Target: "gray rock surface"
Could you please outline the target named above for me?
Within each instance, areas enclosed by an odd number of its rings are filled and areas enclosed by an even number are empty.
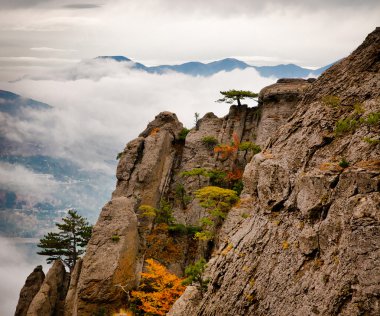
[[[82,267],[77,287],[77,301],[73,305],[77,304],[77,315],[89,315],[98,313],[103,309],[109,311],[118,308],[122,303],[125,297],[125,293],[122,288],[130,289],[137,285],[137,259],[138,247],[137,218],[133,210],[133,202],[129,199],[125,197],[119,197],[113,199],[103,208],[97,223],[94,227],[93,234],[87,248],[86,254],[83,260]]]
[[[220,232],[223,236],[209,262],[205,277],[211,278],[208,288],[201,301],[191,300],[195,293],[186,291],[180,299],[181,304],[174,304],[170,315],[188,315],[185,310],[191,310],[193,315],[380,315],[380,145],[363,142],[364,137],[379,137],[379,124],[358,123],[357,128],[340,135],[333,134],[338,119],[351,118],[364,121],[372,113],[380,113],[380,59],[380,28],[377,28],[356,51],[327,71],[305,90],[305,95],[297,105],[293,116],[269,140],[263,152],[255,156],[245,169],[241,207],[230,212]],[[340,105],[334,106],[323,101],[325,96],[339,97]],[[338,166],[343,157],[350,163],[346,169]],[[243,210],[248,216],[241,217]]]
[[[34,297],[38,292],[45,278],[45,275],[42,269],[42,266],[38,265],[34,270],[27,278],[25,284],[21,290],[19,300],[16,309],[15,316],[26,316],[29,306],[32,301]]]
[[[34,297],[28,309],[27,314],[29,316],[42,316],[63,315],[62,304],[66,295],[67,291],[68,282],[67,281],[67,276],[64,265],[60,260],[56,260],[52,266],[49,270],[38,292]]]

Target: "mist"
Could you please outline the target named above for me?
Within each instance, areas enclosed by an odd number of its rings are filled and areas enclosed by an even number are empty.
[[[20,80],[10,83],[1,83],[1,88],[48,104],[54,107],[51,111],[31,113],[28,121],[11,120],[7,122],[8,135],[15,135],[25,143],[37,139],[43,144],[44,152],[49,155],[72,160],[86,170],[100,170],[114,175],[113,164],[111,168],[108,161],[114,160],[118,152],[122,151],[126,143],[136,137],[161,110],[175,112],[182,123],[189,129],[194,126],[194,113],[198,112],[202,116],[209,111],[221,117],[228,113],[228,105],[215,103],[221,90],[236,89],[249,90],[257,92],[263,87],[275,82],[275,78],[262,78],[254,69],[238,70],[218,73],[210,77],[193,77],[176,73],[168,73],[163,75],[151,74],[136,70],[132,70],[128,64],[124,65],[111,61],[92,61],[80,63],[74,67],[70,67],[54,72],[31,74]],[[256,104],[251,102],[251,107]]]

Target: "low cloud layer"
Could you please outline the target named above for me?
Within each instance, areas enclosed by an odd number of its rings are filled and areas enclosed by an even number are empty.
[[[52,175],[44,174],[39,174],[35,173],[21,165],[0,162],[0,188],[7,191],[18,192],[22,196],[27,196],[36,202],[42,201],[50,197],[58,188],[58,183],[53,179]]]
[[[38,265],[44,262],[43,258],[35,254],[35,249],[32,243],[26,243],[34,241],[28,241],[18,240],[0,237],[0,280],[1,278],[0,287],[0,315],[13,315],[16,309],[16,305],[18,300],[20,290],[24,284],[27,277],[33,270]],[[44,272],[47,273],[47,265],[44,263]]]
[[[117,152],[122,150],[126,142],[136,137],[160,111],[171,111],[176,113],[185,126],[192,128],[194,119],[194,113],[198,112],[202,115],[210,111],[218,115],[226,115],[229,106],[213,102],[219,97],[219,91],[233,88],[257,91],[266,85],[273,83],[275,79],[263,78],[253,69],[237,70],[228,73],[222,72],[210,77],[192,77],[176,73],[170,73],[163,75],[150,74],[130,69],[130,65],[98,60],[81,63],[74,67],[68,67],[58,72],[40,73],[29,78],[12,83],[3,83],[2,88],[51,105],[53,110],[30,114],[31,119],[27,121],[7,120],[7,136],[29,142],[37,139],[44,144],[44,151],[49,155],[71,159],[86,169],[97,169],[113,173],[106,162],[115,159]]]

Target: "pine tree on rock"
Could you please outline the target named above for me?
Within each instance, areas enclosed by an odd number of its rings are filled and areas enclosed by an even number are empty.
[[[79,257],[85,252],[85,248],[91,236],[92,230],[92,226],[88,223],[86,219],[81,216],[74,210],[69,210],[67,216],[62,219],[63,223],[55,223],[60,232],[50,232],[42,238],[37,246],[43,249],[36,254],[47,256],[47,263],[51,263],[55,260],[59,259],[72,271]]]
[[[238,106],[241,106],[241,101],[247,98],[250,99],[257,101],[256,99],[258,96],[258,94],[250,91],[243,90],[239,90],[231,89],[233,90],[224,91],[220,91],[220,92],[223,96],[223,98],[217,100],[216,102],[221,102],[225,103],[232,104],[236,101]]]

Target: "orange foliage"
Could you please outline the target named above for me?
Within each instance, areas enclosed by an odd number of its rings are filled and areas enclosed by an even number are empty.
[[[183,279],[178,278],[177,276],[171,273],[162,265],[152,259],[146,259],[147,267],[147,272],[141,273],[142,280],[138,291],[132,291],[131,295],[142,303],[139,308],[149,315],[165,315],[174,303],[180,296],[184,292],[185,288],[182,284]]]
[[[236,133],[233,133],[233,142],[231,145],[223,144],[219,145],[214,147],[214,152],[217,153],[221,153],[221,157],[222,159],[226,159],[232,156],[233,154],[233,159],[235,159],[239,148],[240,142],[240,141]]]
[[[149,135],[151,136],[155,136],[158,132],[160,130],[157,126],[156,128],[153,128],[150,133]]]
[[[227,177],[228,180],[233,181],[242,179],[243,171],[242,169],[234,168],[232,171],[228,172]]]
[[[156,226],[146,238],[147,244],[146,256],[151,258],[158,259],[166,264],[168,263],[177,262],[181,259],[183,250],[180,245],[178,238],[174,239],[168,232],[168,225],[164,223],[161,223]]]
[[[133,316],[133,312],[128,310],[120,309],[120,311],[116,313],[113,314],[113,316]]]

